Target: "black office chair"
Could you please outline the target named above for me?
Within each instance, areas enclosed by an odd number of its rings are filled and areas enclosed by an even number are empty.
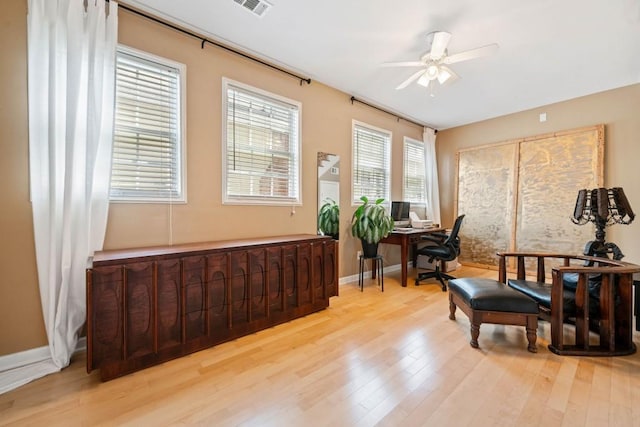
[[[437,244],[420,248],[416,254],[428,257],[430,263],[435,260],[435,270],[422,273],[419,273],[415,281],[415,285],[418,286],[420,281],[430,278],[435,278],[439,280],[442,286],[442,291],[445,292],[446,288],[445,280],[455,279],[456,278],[441,271],[441,262],[455,260],[460,253],[460,241],[458,234],[461,227],[462,221],[465,215],[461,215],[456,220],[450,234],[438,233],[433,233],[422,236],[422,239]]]

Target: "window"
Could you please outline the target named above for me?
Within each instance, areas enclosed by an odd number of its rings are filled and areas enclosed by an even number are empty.
[[[184,65],[127,48],[119,47],[116,59],[116,81],[115,122],[110,196],[112,200],[154,202],[185,201],[183,166],[184,156],[183,119],[183,82],[185,71]]]
[[[224,79],[223,83],[225,96],[224,117],[225,128],[223,150],[223,191],[225,203],[252,204],[300,204],[300,124],[301,104],[239,83]]]
[[[388,203],[390,195],[390,155],[391,133],[385,130],[379,129],[353,121],[353,137],[352,200],[352,204],[360,204],[360,196],[366,196],[372,201],[383,197]]]
[[[425,160],[424,143],[420,141],[415,140],[405,137],[404,142],[403,180],[403,200],[411,202],[413,204],[419,204],[424,205],[426,200],[425,191],[425,181],[426,177]]]

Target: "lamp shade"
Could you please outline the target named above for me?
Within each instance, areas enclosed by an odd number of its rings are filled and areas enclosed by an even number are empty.
[[[600,188],[589,190],[584,189],[579,190],[572,220],[574,223],[582,225],[588,222],[602,223],[602,225],[623,224],[629,224],[633,221],[635,216],[621,186],[608,189]]]
[[[622,188],[616,187],[610,189],[600,188],[589,190],[584,189],[579,190],[572,220],[575,224],[583,225],[591,221],[595,226],[595,240],[588,242],[585,247],[584,253],[591,256],[606,257],[610,254],[617,260],[623,259],[624,255],[618,246],[611,242],[605,242],[605,227],[614,224],[629,224],[634,221],[635,216],[626,197]]]

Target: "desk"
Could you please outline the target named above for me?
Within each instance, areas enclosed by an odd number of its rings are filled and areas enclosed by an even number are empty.
[[[386,237],[379,243],[401,245],[401,283],[403,287],[407,287],[407,268],[409,248],[411,248],[413,266],[416,267],[416,252],[418,243],[422,242],[421,236],[436,232],[444,232],[446,229],[439,227],[431,227],[433,228],[413,229],[409,231],[401,231],[395,230]],[[372,269],[372,273],[375,273],[375,265]]]

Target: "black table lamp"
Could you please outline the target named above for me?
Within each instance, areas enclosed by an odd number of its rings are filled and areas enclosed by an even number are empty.
[[[604,227],[616,224],[629,224],[634,221],[635,216],[626,197],[622,188],[618,187],[608,189],[600,188],[589,190],[583,189],[578,192],[574,213],[571,221],[579,225],[583,225],[588,222],[592,222],[596,225],[595,240],[588,242],[584,250],[585,255],[608,257],[609,253],[613,254],[613,259],[618,260],[622,259],[624,256],[618,246],[611,242],[605,243],[605,234]]]

